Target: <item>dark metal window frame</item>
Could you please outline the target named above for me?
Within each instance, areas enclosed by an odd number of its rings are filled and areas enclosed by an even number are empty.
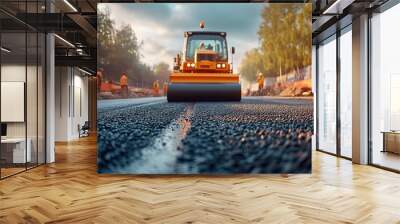
[[[389,0],[384,4],[374,9],[367,11],[368,15],[368,26],[367,35],[368,47],[367,64],[368,68],[367,70],[368,94],[367,98],[368,106],[367,104],[368,109],[367,114],[368,118],[368,122],[367,126],[368,130],[368,139],[367,137],[368,145],[368,165],[396,173],[400,173],[400,171],[392,168],[373,163],[372,124],[372,82],[372,42],[372,32],[371,21],[374,13],[382,13],[400,3],[400,0]],[[336,154],[324,150],[319,148],[319,140],[318,136],[319,128],[319,110],[318,106],[319,96],[319,75],[318,52],[319,44],[324,41],[332,37],[334,34],[320,41],[316,45],[316,110],[316,150],[321,152],[345,159],[352,160],[351,158],[341,155],[340,143],[340,139],[336,141],[337,147]],[[338,112],[337,115],[337,125],[339,128],[339,132],[337,131],[337,138],[341,136],[338,134],[341,130],[340,123],[340,116],[338,119]],[[337,112],[338,110],[338,104],[340,108],[340,92],[336,92],[337,102]],[[336,38],[335,38],[337,46],[340,45],[340,37],[343,33],[338,36],[336,32]],[[340,56],[337,50],[337,56],[340,62]],[[341,85],[337,78],[337,81],[336,85]],[[339,66],[339,73],[337,70],[337,75],[340,74],[340,64]],[[336,90],[341,89],[338,86]],[[345,30],[347,26],[346,27],[340,30]],[[338,69],[338,63],[337,66]]]
[[[372,124],[372,95],[373,91],[372,86],[372,47],[372,21],[374,13],[383,13],[387,10],[395,6],[400,3],[400,0],[389,0],[384,4],[377,8],[373,10],[368,11],[368,20],[367,41],[368,51],[367,55],[368,67],[367,71],[368,93],[367,105],[368,109],[367,113],[368,125],[367,127],[368,131],[368,139],[367,137],[368,145],[368,165],[370,165],[378,168],[397,173],[400,173],[400,170],[399,170],[382,165],[374,163],[373,161],[373,157]]]
[[[352,22],[341,29],[338,25],[336,32],[322,40],[316,45],[316,95],[315,93],[316,99],[316,133],[316,150],[324,153],[346,159],[351,161],[352,158],[342,155],[341,150],[341,129],[340,106],[341,101],[340,92],[340,86],[341,70],[340,59],[341,61],[340,54],[340,37],[346,33],[351,32],[351,28]],[[319,55],[318,50],[321,43],[325,42],[329,42],[331,41],[336,41],[336,101],[336,152],[334,153],[324,150],[319,147],[319,119],[319,83]],[[333,38],[331,37],[336,36]]]
[[[24,97],[25,95],[24,104],[25,134],[25,169],[11,174],[6,176],[2,176],[2,169],[0,165],[0,180],[2,180],[27,171],[34,168],[38,167],[47,163],[47,108],[47,37],[47,33],[44,33],[32,27],[25,23],[25,30],[20,33],[25,34],[25,78]],[[28,33],[36,34],[36,100],[36,138],[37,142],[36,153],[36,161],[34,165],[28,167],[27,157],[28,137],[27,101],[27,80],[28,73],[27,69],[28,63]],[[42,106],[44,110],[43,112],[44,114],[42,122],[44,123],[44,128],[43,135],[44,143],[42,151],[44,152],[43,159],[44,159],[43,163],[39,163],[39,97],[39,68],[38,70],[39,62],[39,33],[44,34],[42,41],[44,49],[41,53],[43,53],[42,60],[44,60],[42,72],[42,81],[44,85],[44,97]],[[2,56],[0,52],[0,69],[2,65]],[[38,0],[29,2],[37,2],[36,9],[38,12],[38,5],[39,1]],[[2,41],[1,37],[3,32],[0,31],[0,46]],[[25,11],[27,11],[27,4],[25,4]],[[0,70],[0,83],[1,81],[1,68]],[[0,145],[0,157],[1,155],[1,143]],[[1,122],[1,114],[0,116],[0,124]],[[28,1],[23,2],[27,3]],[[32,165],[33,163],[28,164]],[[47,6],[46,9],[47,12]],[[0,88],[1,91],[1,85]]]

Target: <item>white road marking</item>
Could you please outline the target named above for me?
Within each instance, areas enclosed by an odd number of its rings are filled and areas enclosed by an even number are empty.
[[[158,137],[154,139],[153,143],[146,147],[141,149],[142,153],[140,160],[134,161],[128,166],[114,170],[113,172],[120,173],[126,173],[133,174],[131,173],[144,174],[171,174],[176,172],[175,168],[176,160],[181,153],[178,149],[178,147],[186,136],[187,133],[190,129],[191,125],[190,121],[193,113],[193,105],[189,105],[183,115],[178,119],[174,121],[165,128]]]

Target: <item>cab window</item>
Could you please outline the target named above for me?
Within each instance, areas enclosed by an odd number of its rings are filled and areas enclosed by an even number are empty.
[[[194,55],[197,49],[203,49],[215,51],[217,55],[218,60],[227,60],[227,49],[226,42],[224,37],[217,35],[213,35],[199,34],[197,35],[192,35],[188,37],[187,45],[186,58],[190,60],[194,60]]]

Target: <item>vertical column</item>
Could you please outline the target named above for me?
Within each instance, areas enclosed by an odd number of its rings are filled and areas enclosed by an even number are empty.
[[[46,36],[46,163],[51,163],[55,161],[55,146],[54,142],[55,130],[55,42],[53,33],[47,33]],[[50,1],[46,1],[46,11],[50,12],[54,11],[54,7]]]
[[[317,148],[316,140],[317,128],[317,122],[316,117],[317,119],[317,112],[316,114],[317,109],[317,105],[316,92],[317,94],[316,87],[317,83],[316,79],[317,69],[317,46],[313,45],[312,48],[312,90],[314,98],[313,103],[313,118],[314,116],[313,123],[313,127],[314,127],[312,139],[312,150],[316,150]]]
[[[365,14],[353,19],[352,30],[352,73],[353,73],[352,80],[352,93],[353,97],[352,104],[352,159],[354,163],[361,164],[368,164],[368,88],[368,30],[369,32],[368,23],[368,15]]]
[[[341,156],[341,107],[341,91],[340,87],[341,81],[341,63],[340,59],[341,55],[340,49],[340,43],[341,31],[338,26],[337,28],[336,35],[336,154],[337,156]]]
[[[55,132],[55,141],[67,141],[71,140],[71,133],[70,135],[72,119],[71,116],[71,86],[72,80],[71,82],[72,76],[71,67],[65,67],[57,66],[55,70],[56,75],[55,80],[55,125],[56,129]]]
[[[91,132],[95,132],[97,131],[96,126],[97,128],[97,78],[95,77],[89,77],[88,84],[88,105],[89,115],[90,130]]]

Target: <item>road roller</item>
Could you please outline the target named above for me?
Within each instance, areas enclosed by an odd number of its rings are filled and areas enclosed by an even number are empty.
[[[167,102],[207,101],[241,101],[241,87],[238,75],[233,73],[233,65],[229,61],[229,56],[226,38],[227,32],[209,31],[204,31],[204,24],[203,20],[200,24],[201,31],[190,31],[184,32],[184,40],[183,51],[174,58],[174,62],[173,71],[170,76],[167,91]],[[232,56],[235,52],[235,47],[229,48]]]

